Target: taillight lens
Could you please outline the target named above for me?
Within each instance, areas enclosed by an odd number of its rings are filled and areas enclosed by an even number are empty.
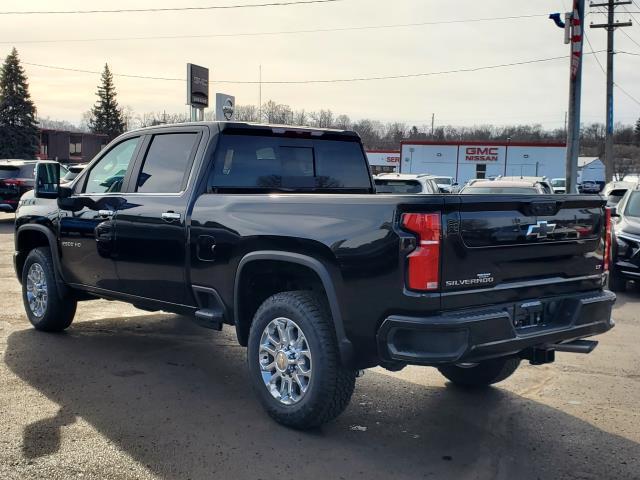
[[[406,213],[402,215],[402,224],[405,229],[415,234],[418,238],[419,243],[417,248],[408,257],[408,288],[412,290],[430,291],[439,289],[439,267],[440,253],[441,219],[440,214]]]
[[[611,254],[611,211],[609,208],[605,208],[605,230],[604,253],[603,258],[604,266],[603,264],[604,271],[609,271],[610,266]]]
[[[13,186],[23,186],[26,184],[24,180],[16,179],[5,179],[0,182],[6,184],[4,185]]]

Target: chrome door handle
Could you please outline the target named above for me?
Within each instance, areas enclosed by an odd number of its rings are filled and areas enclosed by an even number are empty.
[[[162,219],[168,221],[172,221],[179,220],[181,219],[181,215],[180,213],[172,212],[163,212],[161,215]]]
[[[113,217],[115,213],[113,210],[99,210],[98,213],[99,216],[104,217]]]

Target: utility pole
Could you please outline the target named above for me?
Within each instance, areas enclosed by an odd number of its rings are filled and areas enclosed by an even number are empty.
[[[262,109],[262,67],[260,63],[259,68],[259,104],[258,119],[258,123],[262,123],[261,111],[262,113],[261,107]]]
[[[602,3],[591,3],[591,7],[607,7],[607,22],[600,24],[591,24],[591,28],[603,28],[607,29],[607,67],[606,72],[607,76],[606,97],[606,125],[605,148],[605,156],[604,160],[605,168],[605,178],[606,182],[611,182],[614,172],[614,145],[613,141],[614,125],[614,98],[613,93],[614,85],[614,37],[615,29],[619,27],[627,27],[632,25],[631,21],[623,22],[615,21],[615,7],[617,6],[633,4],[631,0],[609,0]]]
[[[432,113],[431,130],[431,136],[433,140],[434,133],[435,117],[435,113]]]
[[[577,193],[577,173],[580,136],[580,113],[581,103],[583,36],[585,9],[585,0],[574,0],[572,12],[566,16],[565,43],[570,43],[570,82],[567,137],[566,170],[566,193]]]

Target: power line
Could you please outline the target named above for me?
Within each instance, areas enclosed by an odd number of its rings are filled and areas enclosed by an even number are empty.
[[[331,3],[343,1],[344,0],[292,0],[290,1],[261,3],[257,4],[242,4],[228,5],[206,6],[180,7],[150,8],[126,9],[100,10],[77,10],[55,11],[0,11],[0,15],[39,15],[62,14],[90,14],[113,13],[136,13],[143,12],[152,13],[163,12],[186,11],[220,10],[231,9],[250,8],[271,7],[310,4]]]
[[[0,44],[32,44],[55,43],[98,42],[103,41],[121,41],[179,39],[214,38],[227,37],[237,37],[270,36],[300,34],[371,30],[416,27],[437,25],[460,24],[535,18],[538,17],[547,17],[549,14],[531,14],[529,15],[523,15],[485,18],[461,19],[395,24],[389,24],[362,26],[293,30],[277,31],[206,34],[139,36],[78,39],[30,40],[6,41],[0,41]]]
[[[587,42],[592,54],[603,73],[606,77],[606,71],[604,67],[595,53],[592,45],[590,40],[585,31],[584,36]],[[640,101],[639,101],[616,82],[614,82],[614,86],[617,88],[625,95],[637,104],[640,105]],[[619,53],[628,53],[626,52],[616,52]]]
[[[506,63],[482,66],[432,72],[379,76],[347,78],[327,79],[290,80],[256,81],[220,80],[210,80],[215,83],[234,84],[270,84],[274,85],[279,84],[314,84],[345,83],[414,78],[444,75],[460,73],[467,73],[532,64],[548,62],[565,59],[568,57],[566,56],[561,56],[535,59]],[[90,74],[100,74],[102,72],[68,67],[63,67],[27,62],[22,62],[22,64],[44,68]],[[113,75],[119,77],[143,79],[169,81],[179,81],[184,82],[185,78],[176,78],[112,73]],[[603,51],[594,52],[592,53],[599,53]]]

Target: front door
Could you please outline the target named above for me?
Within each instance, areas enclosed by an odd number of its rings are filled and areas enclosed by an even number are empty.
[[[118,290],[118,279],[114,259],[115,237],[115,222],[118,211],[126,203],[121,191],[130,173],[141,142],[141,136],[125,139],[111,148],[80,178],[74,187],[74,192],[70,197],[59,199],[60,213],[60,243],[64,278],[70,283],[111,290]]]
[[[185,192],[196,151],[202,136],[202,131],[197,128],[185,127],[151,135],[147,141],[130,181],[125,204],[118,212],[117,223],[117,268],[123,292],[141,297],[177,304],[186,304],[189,297],[186,283],[187,241],[186,215],[189,196]]]

